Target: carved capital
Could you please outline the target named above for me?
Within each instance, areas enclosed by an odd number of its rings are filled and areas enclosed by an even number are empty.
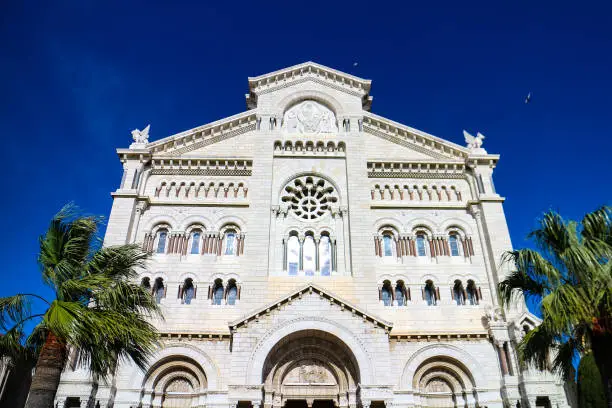
[[[148,202],[146,201],[138,201],[136,204],[136,212],[140,213],[138,214],[143,214],[148,208]]]

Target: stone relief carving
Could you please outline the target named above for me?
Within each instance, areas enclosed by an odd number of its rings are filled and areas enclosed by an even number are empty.
[[[284,383],[312,384],[335,383],[335,379],[328,370],[318,362],[311,360],[303,360],[298,366],[291,370],[289,374],[285,378]]]
[[[307,133],[311,134],[328,133],[334,133],[338,131],[336,118],[334,113],[330,109],[319,103],[311,100],[306,100],[294,106],[285,112],[282,127],[285,132],[292,134],[302,134]]]

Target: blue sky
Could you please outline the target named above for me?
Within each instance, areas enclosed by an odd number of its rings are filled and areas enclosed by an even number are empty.
[[[486,150],[502,156],[494,175],[497,191],[507,198],[505,207],[514,246],[526,247],[525,237],[542,211],[553,208],[574,219],[604,203],[611,204],[609,164],[612,132],[612,3],[547,1],[483,2],[315,2],[166,2],[62,1],[46,2],[5,0],[0,7],[0,133],[4,166],[2,211],[4,232],[1,236],[3,267],[0,297],[24,290],[43,290],[36,259],[38,236],[44,232],[51,216],[66,202],[73,201],[89,213],[108,215],[112,203],[109,193],[118,187],[122,169],[113,149],[130,145],[130,130],[151,123],[151,138],[155,140],[244,110],[248,78],[309,60],[373,80],[373,112],[463,145],[462,129],[486,134]],[[522,103],[528,91],[533,93],[532,104]]]

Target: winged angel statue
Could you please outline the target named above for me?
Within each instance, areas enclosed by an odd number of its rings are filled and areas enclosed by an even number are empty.
[[[473,136],[465,130],[463,130],[463,132],[465,139],[466,144],[467,142],[467,147],[474,150],[477,149],[481,149],[485,136],[479,132],[478,131],[477,136]]]
[[[150,124],[143,129],[144,130],[135,129],[131,131],[132,136],[135,144],[144,144],[148,143],[149,132],[150,128]]]

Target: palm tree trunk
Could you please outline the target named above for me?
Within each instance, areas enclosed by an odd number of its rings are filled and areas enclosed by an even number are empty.
[[[612,335],[606,334],[601,335],[593,335],[592,340],[592,348],[596,363],[600,371],[602,381],[606,394],[608,407],[612,408],[612,351],[610,346],[612,343]]]
[[[65,344],[61,343],[53,333],[49,332],[46,339],[39,356],[36,366],[25,408],[52,408],[56,392],[59,385],[61,373],[66,359],[67,351]]]

